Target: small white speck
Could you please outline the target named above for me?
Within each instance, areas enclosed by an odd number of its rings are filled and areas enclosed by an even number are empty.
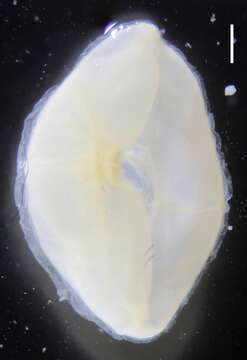
[[[17,0],[13,0],[13,5],[16,6],[17,4]]]
[[[232,231],[233,230],[233,226],[231,225],[229,225],[228,228],[229,231]]]
[[[0,344],[0,349],[3,349],[4,345],[2,344]]]
[[[40,22],[40,17],[37,15],[34,16],[34,21],[36,22]]]
[[[210,22],[213,23],[216,21],[216,17],[214,13],[211,15]]]
[[[167,18],[165,18],[164,21],[167,22]]]
[[[218,41],[216,43],[218,47],[220,45],[220,41]]]
[[[228,85],[227,87],[226,85],[224,92],[225,92],[225,96],[231,96],[235,94],[237,90],[235,86],[233,85]]]
[[[4,279],[6,277],[3,275],[1,275],[1,279]]]
[[[190,43],[188,42],[186,42],[185,45],[186,48],[190,48],[191,50],[192,47]]]
[[[42,349],[42,353],[45,353],[47,349],[48,348],[44,347]]]
[[[51,51],[50,53],[49,51],[48,56],[51,57],[52,55]]]
[[[27,326],[25,326],[25,330],[28,331],[29,331],[29,327]]]
[[[47,302],[48,305],[52,303],[52,300],[49,299]]]
[[[31,54],[30,50],[26,49],[25,50],[26,55],[27,54]]]

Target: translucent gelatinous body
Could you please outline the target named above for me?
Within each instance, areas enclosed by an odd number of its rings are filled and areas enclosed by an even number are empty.
[[[46,269],[56,284],[60,295],[68,299],[79,313],[94,321],[117,338],[127,338],[134,341],[149,341],[167,328],[180,306],[184,302],[215,246],[224,222],[224,216],[227,210],[227,195],[223,171],[217,152],[215,138],[200,84],[197,77],[180,54],[161,39],[158,29],[152,24],[145,22],[136,22],[112,28],[83,56],[68,77],[39,103],[26,121],[18,156],[18,173],[16,183],[16,202],[20,211],[21,223],[29,244],[38,260]]]

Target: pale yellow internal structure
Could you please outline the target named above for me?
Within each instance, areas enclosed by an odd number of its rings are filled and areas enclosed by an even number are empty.
[[[40,112],[30,137],[27,152],[28,174],[25,185],[28,210],[35,235],[42,250],[56,270],[89,309],[113,335],[139,340],[151,339],[165,329],[186,297],[214,247],[222,226],[226,205],[223,182],[223,174],[218,157],[215,143],[199,82],[183,58],[163,41],[157,27],[147,22],[138,22],[116,28],[97,43],[80,61],[71,73],[52,94]]]

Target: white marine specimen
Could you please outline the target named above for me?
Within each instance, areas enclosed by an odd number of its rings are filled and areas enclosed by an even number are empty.
[[[53,89],[43,97],[26,120],[19,149],[15,196],[25,236],[36,258],[47,271],[55,283],[60,297],[68,299],[77,312],[95,322],[115,338],[133,341],[150,341],[168,327],[178,310],[186,300],[208,258],[213,253],[224,225],[228,197],[224,169],[217,150],[215,134],[198,77],[179,52],[162,39],[159,29],[150,22],[139,21],[112,27],[86,50],[75,67],[59,86]]]

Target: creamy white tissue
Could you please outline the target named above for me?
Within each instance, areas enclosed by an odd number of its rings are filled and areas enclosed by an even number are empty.
[[[216,148],[216,142],[198,78],[181,55],[161,38],[158,28],[147,22],[134,22],[112,28],[90,48],[63,82],[43,98],[26,121],[19,150],[15,196],[26,238],[37,259],[47,270],[57,286],[60,296],[67,298],[79,313],[94,321],[115,337],[138,341],[148,341],[167,328],[180,306],[185,300],[215,246],[224,222],[224,215],[227,209],[227,199],[224,190],[224,175]]]

